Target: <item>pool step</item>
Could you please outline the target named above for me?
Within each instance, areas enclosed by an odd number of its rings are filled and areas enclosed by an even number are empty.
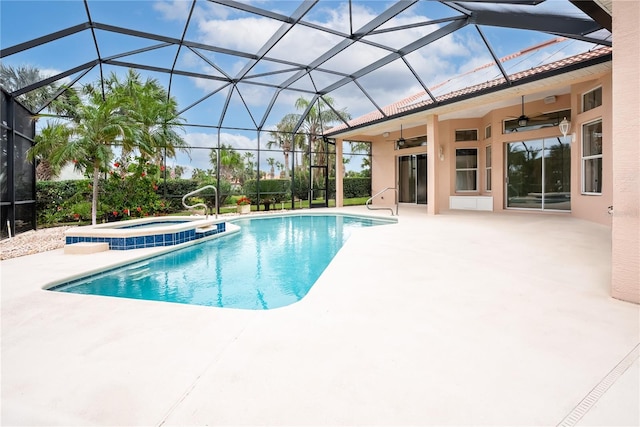
[[[200,227],[197,227],[195,230],[196,233],[205,233],[209,231],[217,229],[217,225],[215,224],[211,225],[208,225]]]
[[[66,244],[64,248],[64,254],[89,254],[101,252],[109,250],[109,244],[105,242],[80,242],[72,244]]]

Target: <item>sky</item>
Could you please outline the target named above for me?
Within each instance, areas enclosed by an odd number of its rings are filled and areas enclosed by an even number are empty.
[[[328,87],[339,78],[319,70],[291,85],[294,90],[281,91],[273,104],[270,114],[266,114],[276,90],[259,84],[281,82],[295,73],[287,62],[307,64],[332,48],[342,38],[307,27],[299,26],[288,32],[266,55],[275,60],[259,64],[249,71],[255,84],[239,84],[230,97],[226,115],[221,116],[229,90],[218,81],[187,76],[176,76],[170,81],[167,73],[142,71],[141,75],[155,78],[172,92],[189,123],[211,126],[222,124],[220,140],[239,149],[253,149],[260,145],[264,148],[269,138],[268,132],[287,113],[300,113],[293,105],[299,96],[312,97],[303,90]],[[186,31],[192,0],[88,0],[92,21],[180,39],[184,35],[185,40],[250,53],[260,53],[260,49],[282,25],[279,21],[202,0],[198,0]],[[473,73],[468,72],[493,61],[474,26],[469,26],[407,55],[406,60],[436,96],[498,77],[499,71],[494,65]],[[0,47],[5,48],[88,21],[82,0],[0,0]],[[404,61],[396,60],[359,79],[360,87],[352,83],[342,86],[330,95],[339,109],[345,108],[354,118],[421,91],[422,87]],[[187,49],[167,45],[148,52],[128,55],[119,60],[166,68],[174,67],[188,72],[220,76],[236,76],[250,60],[198,49],[199,55]],[[3,62],[12,66],[32,65],[52,75],[96,59],[97,49],[90,31],[83,31],[59,40],[6,57]],[[360,28],[394,3],[381,0],[354,1],[320,0],[304,17],[305,21],[343,33]],[[484,34],[499,58],[551,39],[556,36],[529,31],[482,27]],[[568,40],[517,58],[504,64],[508,74],[588,50],[594,45]],[[356,42],[320,66],[349,74],[389,54],[388,50]],[[422,0],[380,27],[389,28],[453,16],[459,13],[437,2]],[[145,39],[98,30],[95,34],[100,54],[103,58],[159,44]],[[384,32],[370,37],[368,41],[399,49],[448,23],[414,27],[408,30]],[[184,138],[192,147],[215,146],[218,129],[197,126],[185,128]],[[289,16],[300,6],[300,1],[271,1],[256,0],[242,3]],[[205,150],[192,150],[190,158],[182,154],[175,162],[205,169],[210,168]],[[549,0],[542,5],[548,9],[578,13],[566,0]],[[100,76],[97,66],[84,76],[78,83],[95,82]],[[125,67],[103,66],[103,73],[125,73]],[[240,130],[262,125],[264,132]],[[363,88],[376,104],[364,95]],[[67,77],[67,82],[78,74]]]

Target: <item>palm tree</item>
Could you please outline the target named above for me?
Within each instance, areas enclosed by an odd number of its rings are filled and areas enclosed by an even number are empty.
[[[127,74],[125,80],[121,82],[116,74],[112,74],[106,83],[111,93],[120,98],[124,109],[132,116],[132,120],[136,122],[140,128],[140,132],[136,133],[136,147],[142,157],[153,160],[157,164],[162,163],[162,156],[175,157],[177,149],[188,152],[188,147],[185,141],[175,130],[182,128],[184,121],[178,114],[176,98],[169,98],[167,92],[156,79],[149,78],[143,82],[139,73],[130,69]]]
[[[42,81],[47,77],[38,68],[31,66],[26,66],[14,67],[0,63],[0,85],[10,92],[15,91]],[[64,114],[68,111],[58,107],[60,103],[50,104],[61,86],[55,83],[50,83],[28,92],[17,97],[31,112],[35,112],[43,107],[48,106],[51,111],[60,114]],[[53,165],[45,158],[37,158],[36,175],[36,179],[41,180],[49,180],[60,173],[60,168]],[[68,89],[60,94],[60,98],[66,100],[66,104],[69,104],[69,97],[75,94],[73,90]]]
[[[47,77],[38,68],[31,66],[22,66],[15,68],[11,66],[0,63],[0,83],[7,91],[12,92],[43,80]],[[17,98],[27,107],[33,111],[37,110],[53,98],[58,88],[56,84],[49,84],[21,95]]]
[[[272,140],[268,141],[266,145],[268,149],[272,149],[275,145],[283,151],[285,176],[289,178],[289,156],[292,150],[296,148],[301,148],[304,144],[304,138],[301,134],[293,133],[295,126],[299,120],[299,114],[291,113],[284,116],[276,126],[276,131],[270,131],[270,133]]]
[[[92,224],[97,224],[97,209],[100,172],[106,171],[113,156],[112,145],[120,142],[125,150],[134,150],[134,124],[126,114],[122,114],[117,98],[108,96],[104,100],[99,92],[85,86],[83,101],[79,103],[73,112],[73,120],[67,123],[58,121],[49,123],[39,136],[37,143],[30,149],[28,154],[31,159],[41,156],[46,157],[55,167],[61,167],[71,162],[75,164],[76,169],[81,169],[93,176],[92,213]]]
[[[325,144],[322,136],[325,130],[329,128],[331,124],[343,120],[347,120],[351,118],[346,109],[338,110],[333,107],[334,99],[328,96],[323,96],[311,107],[309,101],[303,97],[298,98],[295,103],[296,109],[308,112],[303,121],[302,128],[306,134],[308,139],[308,147],[312,156],[316,155],[314,164],[323,165],[327,163],[327,154],[325,148]]]
[[[255,157],[253,153],[248,151],[243,154],[244,170],[242,176],[242,180],[241,184],[244,185],[245,180],[254,179],[255,177],[254,163],[253,161],[254,157]]]
[[[271,157],[270,157],[266,159],[267,163],[270,167],[270,178],[273,179],[274,179],[275,175],[275,165],[276,161],[275,158]]]
[[[229,181],[235,181],[238,177],[238,171],[242,169],[243,163],[242,156],[230,145],[222,143],[219,149],[212,149],[210,152],[210,162],[214,168],[214,170],[218,170],[218,160],[219,162],[219,170],[222,177]]]
[[[42,157],[48,159],[55,169],[71,162],[75,164],[76,169],[83,170],[93,178],[92,223],[96,225],[100,173],[108,170],[114,154],[111,146],[121,145],[123,153],[130,153],[137,149],[143,157],[158,158],[161,148],[174,155],[176,148],[184,147],[184,142],[177,135],[173,129],[180,126],[181,120],[172,115],[175,110],[175,102],[159,96],[165,91],[156,84],[150,85],[142,85],[134,73],[129,73],[126,80],[121,83],[114,74],[108,79],[104,96],[100,88],[100,82],[82,87],[82,97],[73,91],[69,91],[66,97],[58,98],[52,105],[53,109],[67,112],[68,120],[49,123],[38,137],[36,145],[30,149],[28,154],[31,159]]]

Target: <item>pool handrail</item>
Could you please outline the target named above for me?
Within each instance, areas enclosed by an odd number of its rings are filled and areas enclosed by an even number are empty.
[[[209,215],[208,212],[208,206],[204,203],[197,203],[189,206],[186,202],[187,198],[199,193],[206,189],[213,189],[215,197],[214,199],[215,205],[215,210],[214,210],[216,220],[218,217],[218,197],[217,188],[213,185],[206,185],[202,187],[184,195],[182,199],[182,203],[184,207],[188,209],[192,209],[198,207],[204,207],[205,213],[207,220]]]
[[[374,198],[380,195],[389,190],[395,190],[395,216],[398,216],[398,192],[397,188],[393,187],[387,187],[372,196],[367,200],[365,204],[368,210],[385,210],[387,209],[391,211],[391,215],[394,216],[394,210],[390,207],[371,207],[370,204]]]

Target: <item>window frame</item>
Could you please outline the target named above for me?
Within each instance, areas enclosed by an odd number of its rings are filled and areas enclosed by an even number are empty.
[[[491,179],[492,167],[492,145],[490,144],[485,147],[485,181],[484,183],[485,187],[485,191],[489,193],[492,192],[492,183]]]
[[[599,176],[602,177],[603,173],[602,169],[603,165],[603,138],[601,135],[600,146],[600,153],[585,155],[585,141],[586,127],[599,123],[602,129],[602,119],[600,116],[599,118],[583,123],[581,127],[581,194],[586,195],[603,195],[603,183],[599,182],[600,191],[587,191],[586,173],[587,169],[586,164],[591,161],[600,159],[600,172]]]
[[[490,124],[486,126],[485,125],[484,139],[490,139],[492,136],[492,125]]]
[[[457,142],[471,142],[478,141],[479,133],[479,132],[478,128],[465,128],[461,129],[455,129],[454,134],[454,141]],[[475,132],[475,139],[458,139],[458,132],[469,132],[471,131]]]
[[[598,86],[588,91],[583,93],[581,97],[581,112],[583,113],[594,109],[602,106],[602,86]],[[588,109],[585,109],[585,98],[586,96],[595,92],[597,91],[600,90],[600,104],[594,106]]]
[[[460,147],[455,149],[455,182],[454,180],[455,188],[455,193],[479,193],[479,151],[478,147]],[[475,164],[475,168],[458,168],[457,164],[458,150],[474,150],[476,160]],[[475,171],[475,178],[474,189],[470,190],[458,190],[458,172],[462,172],[464,171]]]

